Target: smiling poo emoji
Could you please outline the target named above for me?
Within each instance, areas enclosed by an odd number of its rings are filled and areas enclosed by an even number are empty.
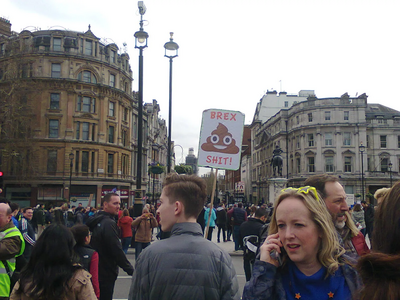
[[[238,154],[239,150],[234,139],[232,138],[232,134],[228,131],[227,127],[220,123],[219,123],[216,129],[211,132],[211,136],[207,137],[206,142],[201,145],[201,149],[208,152],[216,152],[230,154]]]

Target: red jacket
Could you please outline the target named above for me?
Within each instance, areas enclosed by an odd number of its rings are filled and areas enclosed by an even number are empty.
[[[118,220],[118,226],[121,228],[121,232],[122,238],[131,237],[132,237],[132,225],[133,219],[129,216],[124,216]]]
[[[365,239],[362,233],[360,231],[359,234],[356,236],[352,237],[351,242],[352,240],[352,243],[359,256],[362,256],[371,252],[368,246],[365,241]]]

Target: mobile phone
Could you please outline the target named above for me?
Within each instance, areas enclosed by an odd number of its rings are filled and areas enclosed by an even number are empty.
[[[277,260],[280,267],[282,264],[282,263],[280,255],[276,250],[274,250],[270,253],[270,257],[273,259]]]

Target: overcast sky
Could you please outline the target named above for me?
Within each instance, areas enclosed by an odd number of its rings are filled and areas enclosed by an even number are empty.
[[[188,155],[188,148],[193,146],[197,154],[202,111],[213,108],[241,111],[246,117],[246,125],[251,123],[257,103],[267,90],[285,91],[291,94],[296,94],[303,89],[315,90],[317,97],[339,97],[346,92],[351,96],[367,93],[369,103],[378,103],[400,110],[398,87],[400,64],[400,44],[398,40],[400,24],[400,1],[377,0],[373,1],[331,0],[310,1],[306,0],[148,0],[144,0],[147,9],[144,28],[149,34],[148,47],[144,52],[144,102],[150,102],[155,98],[161,106],[161,117],[168,121],[169,60],[164,57],[164,43],[169,41],[169,32],[174,31],[174,41],[180,45],[179,56],[173,61],[173,88],[172,139],[184,148],[184,156]],[[10,19],[14,31],[48,29],[54,26],[61,26],[69,30],[85,32],[90,24],[92,32],[109,43],[115,42],[123,52],[123,43],[127,43],[127,51],[130,55],[134,81],[134,90],[138,89],[138,50],[134,48],[134,34],[139,28],[139,16],[136,1],[48,0],[1,0],[0,16]],[[176,147],[177,162],[181,160],[181,149]]]

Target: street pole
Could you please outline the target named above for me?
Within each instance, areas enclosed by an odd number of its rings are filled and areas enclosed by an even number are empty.
[[[139,11],[141,17],[140,22],[140,30],[134,34],[135,40],[135,48],[139,49],[139,69],[138,92],[138,129],[137,152],[137,162],[136,183],[136,187],[134,203],[134,215],[136,216],[141,215],[142,209],[142,201],[143,197],[142,184],[142,172],[143,132],[143,51],[147,46],[147,40],[149,35],[143,29],[143,16],[146,12],[146,8],[142,1],[138,1],[138,5]]]
[[[361,154],[361,170],[362,182],[361,180],[362,188],[362,201],[365,201],[365,197],[364,192],[365,194],[364,187],[364,169],[363,158],[363,154],[365,150],[365,146],[361,143],[360,147],[359,145],[359,150]]]
[[[165,57],[169,58],[169,109],[168,130],[169,130],[168,135],[168,139],[167,160],[167,173],[168,175],[171,171],[171,152],[172,124],[172,74],[173,58],[177,57],[178,55],[178,51],[179,47],[177,43],[173,42],[173,32],[171,32],[170,35],[170,41],[164,44],[165,51]],[[167,51],[169,51],[170,55],[167,55]]]
[[[73,166],[74,154],[72,151],[69,155],[70,165],[70,170],[69,187],[69,194],[68,201],[70,204],[71,196],[72,179],[72,170]]]

